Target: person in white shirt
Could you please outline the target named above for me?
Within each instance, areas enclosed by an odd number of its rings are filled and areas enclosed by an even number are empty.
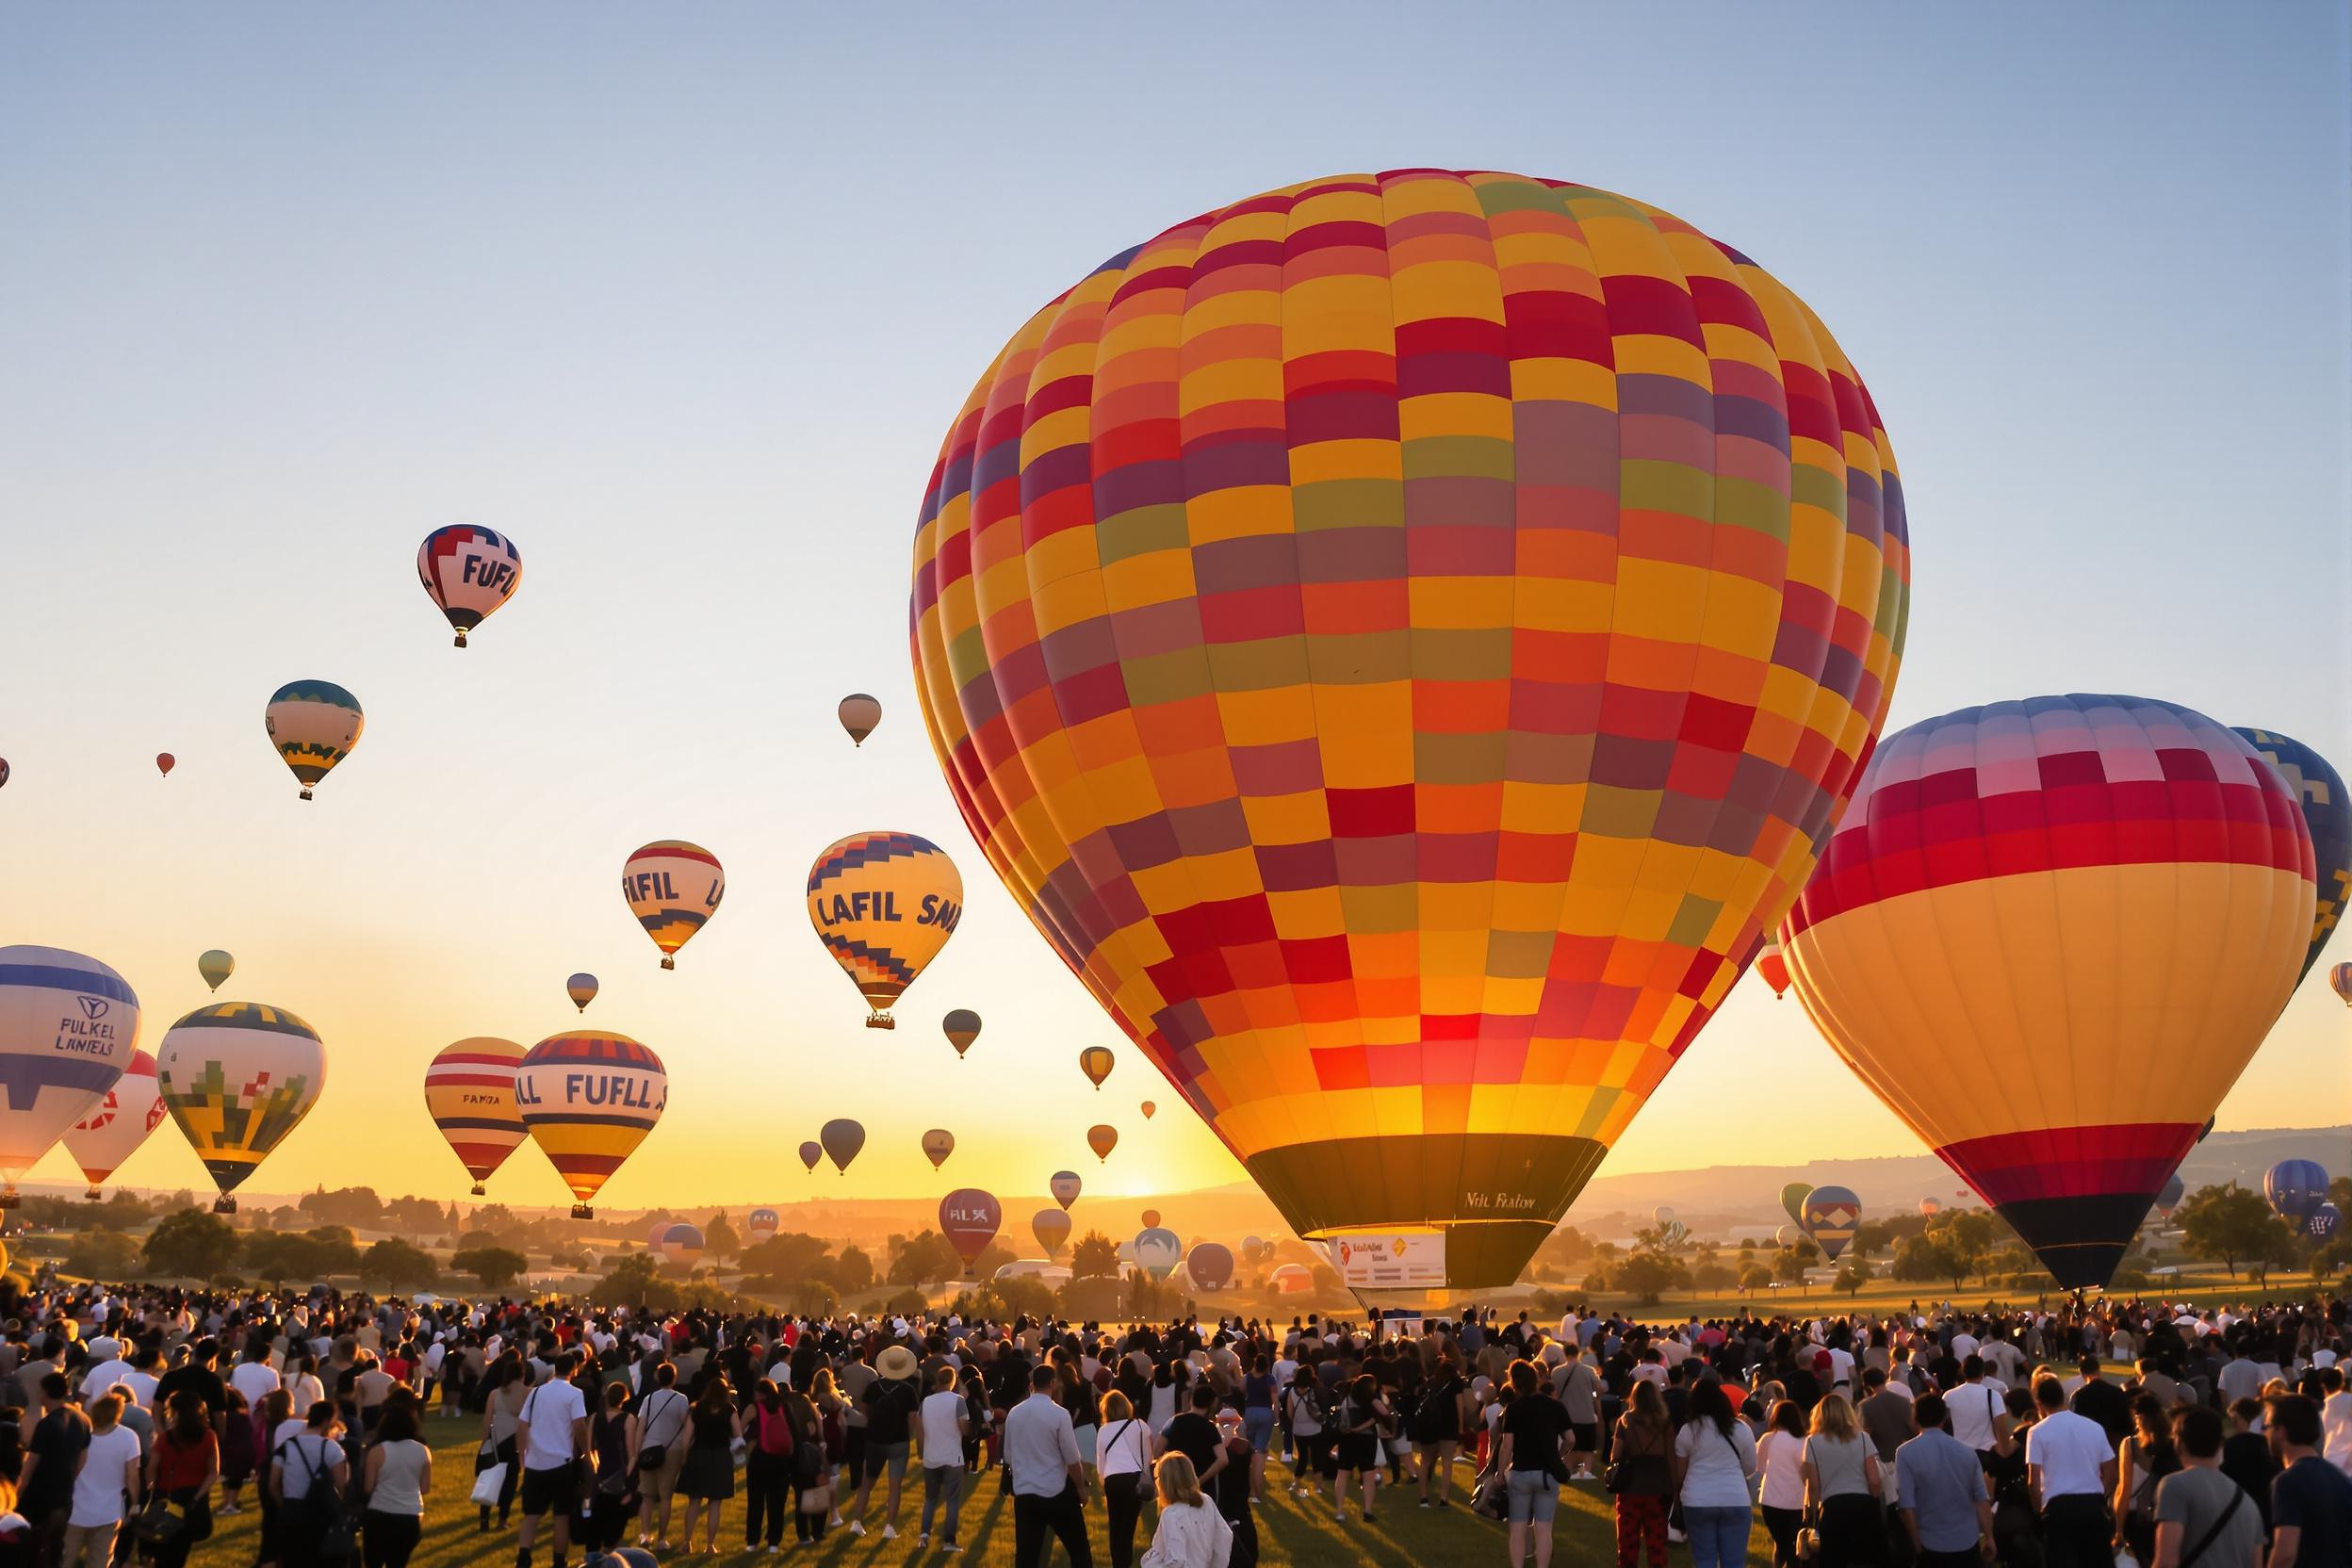
[[[267,1343],[257,1343],[249,1348],[246,1359],[238,1364],[230,1374],[228,1380],[245,1398],[250,1409],[258,1410],[268,1395],[281,1387],[281,1375],[267,1364]]]
[[[109,1393],[95,1399],[88,1410],[93,1429],[74,1483],[62,1559],[63,1568],[106,1568],[111,1559],[116,1533],[124,1519],[126,1500],[134,1507],[139,1500],[141,1447],[138,1435],[120,1422],[124,1401]]]
[[[1204,1496],[1192,1460],[1181,1452],[1170,1452],[1160,1460],[1154,1473],[1155,1493],[1160,1506],[1159,1520],[1146,1560],[1165,1568],[1228,1568],[1233,1543],[1232,1527]]]
[[[2044,1377],[2032,1390],[2040,1416],[2028,1429],[2026,1451],[2028,1481],[2033,1501],[2042,1519],[2045,1559],[2054,1568],[2087,1568],[2112,1560],[2113,1544],[2107,1499],[2114,1493],[2117,1462],[2115,1449],[2101,1425],[2066,1409],[2066,1396],[2058,1379]]]
[[[971,1435],[969,1406],[956,1389],[956,1368],[943,1364],[933,1373],[932,1390],[918,1409],[915,1433],[917,1451],[923,1466],[923,1498],[918,1546],[931,1545],[934,1512],[944,1498],[944,1518],[940,1532],[940,1546],[945,1554],[962,1551],[956,1540],[965,1474],[964,1445]]]
[[[83,1380],[81,1388],[82,1399],[86,1406],[99,1398],[133,1369],[117,1355],[109,1355],[106,1360],[96,1363]],[[109,1340],[98,1343],[114,1343]]]
[[[589,1422],[585,1396],[569,1380],[579,1364],[573,1352],[560,1354],[548,1380],[531,1391],[517,1417],[517,1453],[522,1471],[519,1497],[523,1515],[517,1543],[518,1561],[528,1565],[541,1514],[553,1511],[553,1555],[560,1563],[568,1553],[572,1516],[578,1512],[580,1501],[575,1460],[588,1453]]]
[[[2323,1439],[2322,1456],[2342,1470],[2352,1473],[2352,1389],[2345,1388],[2341,1371],[2330,1367],[2321,1373],[2322,1384],[2330,1388],[2321,1407]]]
[[[1952,1436],[1982,1455],[1994,1448],[1994,1420],[2006,1412],[2002,1392],[1984,1377],[1983,1359],[1972,1354],[1963,1362],[1964,1380],[1951,1389],[1946,1397]]]
[[[1092,1561],[1084,1515],[1084,1473],[1071,1418],[1054,1396],[1059,1372],[1049,1364],[1032,1371],[1030,1396],[1006,1414],[1003,1448],[1014,1493],[1017,1563],[1036,1563],[1049,1531],[1061,1542],[1074,1568],[1091,1568]]]

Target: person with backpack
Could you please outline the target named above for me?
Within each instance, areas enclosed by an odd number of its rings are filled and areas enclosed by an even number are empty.
[[[1104,1497],[1111,1568],[1131,1568],[1134,1557],[1134,1542],[1152,1458],[1152,1441],[1146,1423],[1136,1417],[1129,1396],[1116,1387],[1102,1396],[1096,1467]]]
[[[790,1478],[796,1544],[821,1543],[831,1510],[832,1447],[826,1427],[827,1418],[811,1397],[793,1387],[782,1388],[780,1401],[791,1427],[793,1444]],[[829,1381],[829,1371],[818,1371],[814,1378]]]
[[[758,1550],[763,1543],[769,1554],[779,1552],[792,1488],[792,1459],[797,1446],[779,1387],[764,1376],[754,1383],[754,1396],[744,1414],[743,1435],[747,1441],[744,1480],[746,1550]]]
[[[318,1568],[347,1560],[351,1549],[350,1533],[342,1501],[351,1475],[345,1448],[338,1440],[341,1432],[340,1413],[332,1401],[320,1400],[311,1406],[302,1430],[274,1441],[268,1484],[274,1507],[271,1544],[282,1568]]]
[[[944,1518],[939,1537],[942,1552],[955,1555],[962,1550],[956,1540],[967,1463],[967,1446],[974,1433],[966,1396],[958,1391],[956,1366],[942,1363],[932,1375],[932,1392],[923,1399],[913,1429],[923,1478],[923,1498],[918,1546],[930,1546],[935,1511],[944,1501]]]

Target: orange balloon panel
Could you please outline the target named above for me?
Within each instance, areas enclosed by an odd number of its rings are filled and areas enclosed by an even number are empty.
[[[1829,1041],[1873,1090],[2018,1231],[2066,1287],[2104,1284],[2157,1194],[2257,1048],[2293,988],[2308,941],[2314,888],[2311,840],[2293,796],[2242,739],[2193,710],[2133,697],[2066,696],[1998,704],[1929,720],[1886,739],[1784,933],[1799,998]]]
[[[1060,956],[1305,1235],[1440,1226],[1453,1284],[1508,1283],[1714,1009],[1805,877],[1886,711],[1908,599],[1908,531],[1888,443],[1864,385],[1812,312],[1747,257],[1640,202],[1556,180],[1424,170],[1338,176],[1268,192],[1185,221],[1103,263],[1015,333],[952,424],[922,508],[914,552],[912,645],[921,708],[961,813],[1004,883]]]

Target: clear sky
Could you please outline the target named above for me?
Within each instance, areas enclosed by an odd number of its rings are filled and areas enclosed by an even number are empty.
[[[841,1191],[907,1196],[938,1188],[916,1141],[933,1124],[960,1139],[945,1176],[1025,1195],[1067,1164],[1102,1190],[1161,1193],[1239,1172],[1132,1051],[1098,1096],[1071,1062],[1117,1034],[1012,906],[956,817],[911,705],[905,592],[914,513],[946,421],[1013,327],[1105,256],[1205,207],[1319,173],[1434,164],[1573,178],[1655,202],[1748,253],[1811,302],[1867,376],[1903,466],[1916,552],[1916,604],[1894,721],[2047,690],[2142,692],[2350,757],[2346,11],[2317,3],[2254,7],[1189,6],[1163,12],[1053,7],[23,5],[0,8],[0,939],[86,950],[125,972],[159,1033],[204,996],[193,956],[224,945],[241,964],[224,993],[285,1004],[318,1026],[332,1061],[324,1102],[252,1184],[464,1190],[420,1104],[423,1062],[457,1036],[535,1039],[573,1021],[562,981],[585,967],[605,984],[589,1020],[652,1043],[674,1075],[669,1119],[607,1192],[615,1206],[807,1196],[792,1147],[830,1115],[863,1118],[874,1139]],[[1672,1074],[1604,1169],[1913,1152],[1918,1146],[1784,1004],[1749,981]],[[963,866],[970,912],[890,1036],[873,1034],[802,913],[806,866],[835,837],[879,826],[928,835]],[[2343,1122],[2352,1105],[2346,1016],[2313,975],[2220,1114],[2225,1127]],[[626,852],[662,836],[705,843],[729,870],[726,907],[667,975],[616,892]],[[525,554],[522,590],[461,655],[413,577],[417,539],[452,520],[511,532]],[[266,696],[298,676],[348,685],[369,714],[360,749],[303,807],[261,729]],[[123,1172],[137,1184],[201,1183],[201,1168],[168,1128]],[[517,1202],[562,1200],[546,1162],[526,1149],[492,1191]],[[861,752],[833,727],[835,699],[863,688],[889,714]],[[988,1020],[960,1065],[934,1027],[956,1004]],[[1108,1168],[1082,1145],[1097,1118],[1126,1135]]]

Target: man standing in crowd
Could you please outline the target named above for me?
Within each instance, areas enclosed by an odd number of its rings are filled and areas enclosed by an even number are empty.
[[[1919,1397],[1915,1411],[1919,1434],[1902,1444],[1895,1457],[1902,1517],[1920,1568],[1972,1568],[1980,1558],[1989,1561],[1993,1556],[1993,1512],[1977,1452],[1952,1436],[1944,1396],[1932,1394]]]
[[[1010,1471],[1015,1511],[1017,1564],[1034,1565],[1049,1531],[1064,1544],[1072,1568],[1091,1568],[1092,1560],[1084,1514],[1085,1476],[1070,1417],[1054,1396],[1057,1376],[1052,1365],[1040,1365],[1031,1373],[1029,1396],[1006,1414],[1003,1453]]]
[[[577,1354],[566,1350],[556,1358],[550,1379],[531,1391],[518,1416],[516,1451],[522,1473],[519,1494],[522,1515],[516,1558],[517,1568],[529,1568],[540,1516],[553,1511],[553,1568],[565,1568],[573,1517],[580,1510],[580,1497],[578,1462],[588,1451],[589,1422],[584,1396],[570,1380],[578,1366]]]
[[[2109,1568],[2113,1560],[2113,1530],[2106,1499],[2115,1493],[2115,1449],[2098,1422],[2068,1410],[2063,1386],[2055,1378],[2044,1377],[2032,1390],[2040,1416],[2029,1429],[2026,1451],[2029,1484],[2034,1504],[2042,1520],[2046,1568]]]

